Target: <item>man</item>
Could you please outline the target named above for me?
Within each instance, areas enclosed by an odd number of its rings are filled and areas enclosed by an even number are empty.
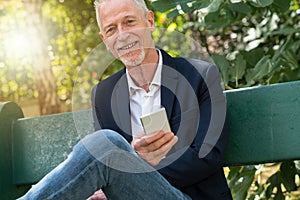
[[[92,91],[92,105],[94,117],[94,124],[97,131],[81,140],[74,148],[68,159],[51,172],[29,191],[22,199],[84,199],[98,191],[91,199],[158,199],[192,199],[223,200],[232,199],[222,168],[222,160],[226,145],[227,137],[227,124],[225,118],[225,100],[220,85],[220,79],[216,66],[199,60],[170,57],[165,51],[155,48],[151,35],[154,28],[154,17],[153,12],[148,10],[143,0],[99,0],[95,2],[98,22],[100,29],[100,36],[107,48],[115,57],[123,62],[125,68],[100,83]],[[168,118],[172,132],[165,132],[161,130],[145,135],[139,119],[142,115],[155,111],[160,105],[166,109]]]

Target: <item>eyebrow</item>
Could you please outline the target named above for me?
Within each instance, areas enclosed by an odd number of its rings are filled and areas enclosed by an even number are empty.
[[[134,15],[127,15],[122,19],[125,20],[129,18],[136,18],[134,19],[138,18]],[[114,24],[109,24],[103,27],[104,32],[107,28],[108,28],[112,26],[114,26]]]

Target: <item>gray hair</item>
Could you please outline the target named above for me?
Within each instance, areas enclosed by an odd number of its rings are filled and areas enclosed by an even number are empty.
[[[145,15],[146,17],[146,13],[147,14],[149,10],[144,0],[134,0],[134,1],[136,4],[141,10]],[[100,27],[99,12],[99,8],[104,1],[107,1],[105,0],[95,0],[94,2],[96,13],[96,17],[99,28]]]

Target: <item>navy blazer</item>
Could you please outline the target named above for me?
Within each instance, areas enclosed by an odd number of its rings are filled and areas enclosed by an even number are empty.
[[[215,65],[200,60],[180,58],[173,58],[161,49],[163,60],[161,87],[161,103],[166,109],[172,132],[178,136],[179,140],[167,156],[176,157],[172,163],[166,163],[164,158],[157,168],[159,173],[167,179],[172,185],[188,195],[193,199],[212,200],[223,200],[232,199],[230,191],[227,185],[222,166],[222,161],[227,142],[228,134],[228,125],[226,117],[226,101],[221,86],[221,81],[218,69]],[[125,68],[106,79],[100,82],[93,88],[92,95],[92,105],[95,129],[111,129],[122,135],[129,143],[132,142],[129,100],[129,93],[126,75]]]

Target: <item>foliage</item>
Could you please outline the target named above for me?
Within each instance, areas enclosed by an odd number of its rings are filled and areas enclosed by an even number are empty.
[[[58,94],[61,100],[66,103],[70,110],[74,82],[78,79],[83,83],[82,87],[89,93],[91,89],[91,84],[95,84],[95,75],[94,71],[84,72],[79,75],[80,67],[84,59],[100,42],[99,38],[97,34],[98,28],[95,22],[95,14],[92,0],[80,1],[67,1],[49,0],[43,2],[43,14],[48,35],[50,46],[48,46],[48,51],[52,66],[57,82]],[[32,58],[29,53],[32,47],[24,30],[26,30],[26,18],[27,14],[22,1],[6,1],[0,4],[0,19],[1,29],[0,36],[1,46],[4,47],[0,54],[0,101],[5,101],[9,100],[20,101],[23,99],[30,99],[37,98],[36,86],[34,74],[34,69],[32,66]]]
[[[182,17],[179,13],[186,13],[182,31],[191,35],[201,44],[211,56],[216,64],[220,67],[224,83],[227,89],[245,87],[261,84],[266,84],[296,80],[300,80],[300,70],[299,66],[300,50],[300,23],[299,4],[296,0],[292,1],[266,0],[254,1],[250,0],[246,1],[234,1],[208,0],[200,1],[177,0],[173,1],[153,1],[153,7],[161,12],[166,12],[170,22]]]
[[[177,30],[189,35],[199,42],[208,53],[219,68],[222,75],[225,88],[229,89],[289,81],[300,80],[300,13],[299,2],[296,0],[289,1],[271,0],[230,0],[225,1],[219,0],[204,0],[200,1],[188,0],[164,0],[160,1],[153,1],[152,5],[154,9],[162,13],[165,17],[163,27],[170,27],[175,22],[177,25]],[[297,173],[293,162],[289,161],[270,165],[261,165],[230,167],[230,171],[228,177],[228,181],[233,193],[235,199],[284,199],[293,196],[293,192],[299,188],[299,182],[296,184]],[[271,167],[275,172],[264,182],[261,181],[261,177]]]
[[[23,9],[23,5],[19,3],[7,2],[0,3],[0,71],[0,101],[5,101],[19,99],[26,96],[32,97],[36,97],[37,93],[36,94],[35,87],[33,77],[33,70],[30,64],[30,59],[26,56],[28,55],[25,49],[24,50],[25,46],[29,45],[28,43],[18,44],[25,39],[19,35],[18,36],[18,32],[27,26],[24,22],[25,14],[24,12],[16,12]],[[15,29],[11,29],[11,27],[15,27]],[[6,13],[10,13],[9,15]]]
[[[99,80],[102,74],[104,78],[123,67],[110,56],[107,56],[108,53],[103,46],[98,35],[99,30],[96,21],[93,0],[75,0],[71,1],[55,0],[48,0],[43,3],[42,11],[44,18],[49,40],[48,53],[51,60],[52,69],[56,78],[59,98],[70,111],[72,108],[72,100],[78,103],[77,107],[83,109],[89,106],[91,89]],[[33,99],[38,97],[35,83],[34,70],[32,66],[32,57],[25,51],[30,51],[31,47],[30,42],[24,32],[26,29],[25,19],[27,14],[22,1],[6,1],[0,4],[0,22],[1,26],[0,37],[0,42],[6,44],[0,45],[5,48],[0,53],[0,101],[8,101],[6,100],[20,101],[23,99]],[[17,49],[24,49],[24,51],[16,50]]]
[[[290,161],[285,161],[287,162],[268,164],[264,165],[238,166],[230,168],[230,172],[227,178],[229,185],[234,196],[234,199],[241,200],[247,199],[251,200],[258,199],[262,200],[273,199],[277,200],[280,199],[298,199],[297,194],[293,195],[293,192],[297,190],[300,186],[296,184],[296,176],[300,176],[296,171],[294,162]]]
[[[78,0],[67,1],[47,0],[43,6],[43,13],[46,19],[46,23],[49,30],[51,41],[51,48],[50,53],[54,72],[57,78],[58,93],[61,99],[62,100],[67,102],[67,104],[71,104],[71,102],[74,86],[77,81],[81,82],[81,88],[90,93],[92,83],[95,84],[93,74],[94,70],[90,71],[88,67],[83,73],[78,74],[81,69],[81,65],[86,57],[100,42],[97,33],[98,33],[98,29],[95,18],[95,13],[93,7],[93,1],[89,0],[82,1]]]

